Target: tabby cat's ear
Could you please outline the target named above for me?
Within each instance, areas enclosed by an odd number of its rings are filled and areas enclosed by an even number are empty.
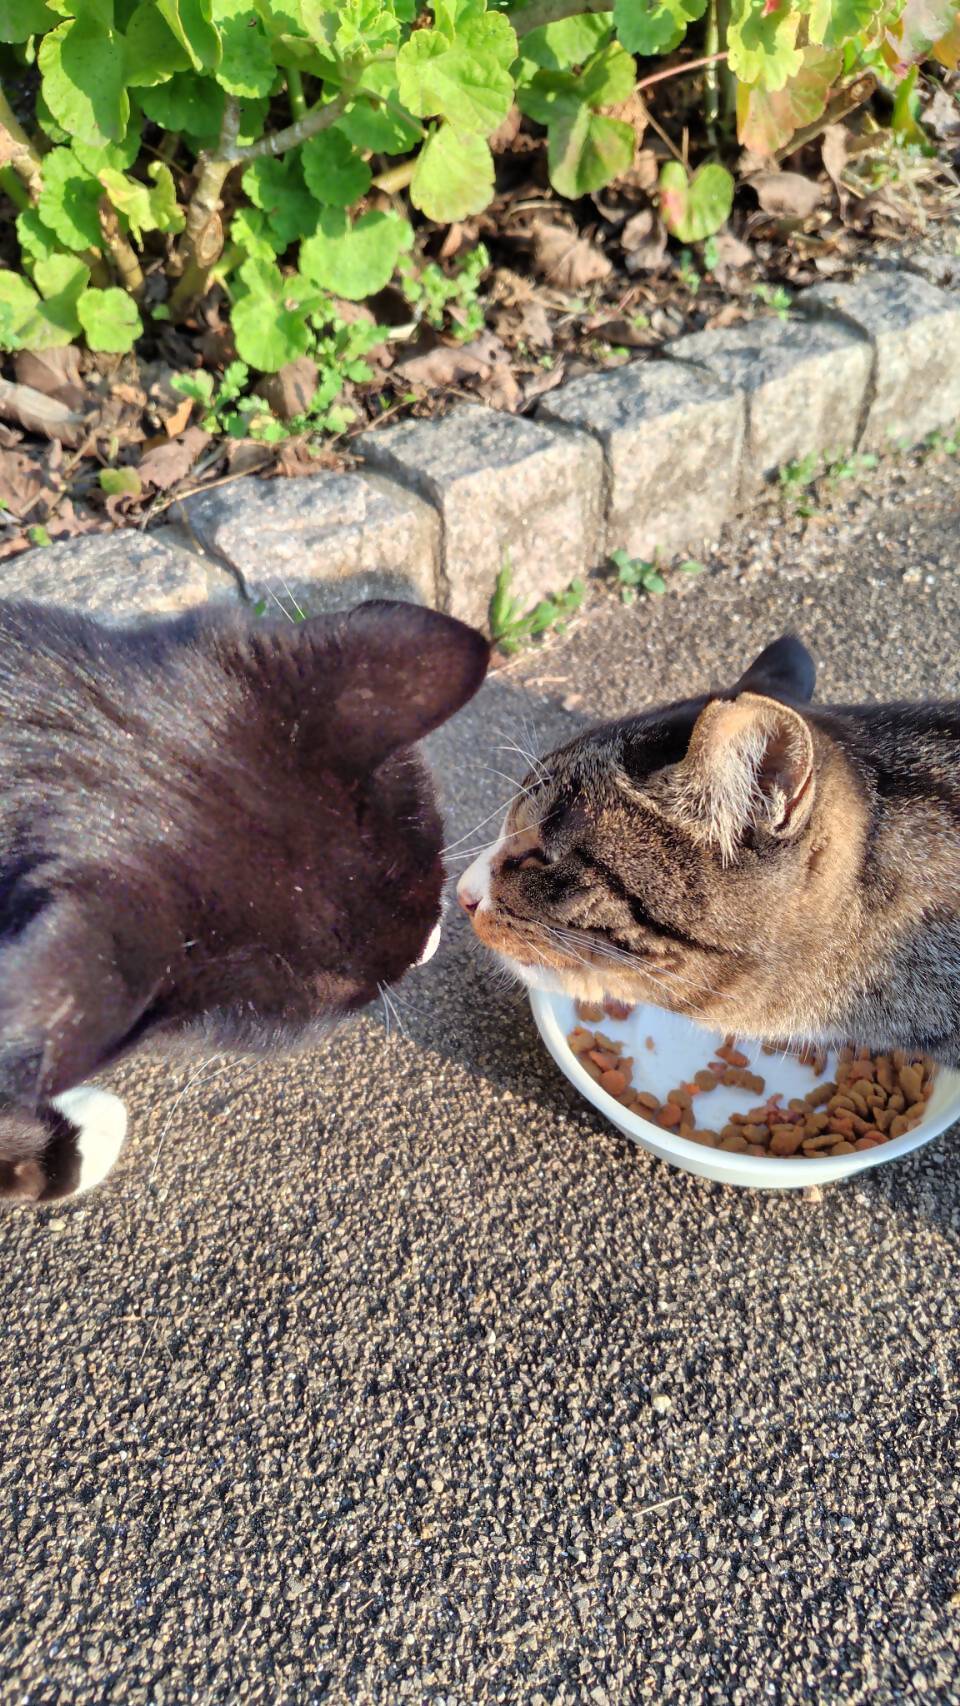
[[[413,745],[460,709],[481,686],[489,662],[490,644],[479,632],[446,614],[405,602],[372,601],[356,607],[337,624],[336,643],[339,669],[334,669],[331,740],[339,755],[352,765],[374,766],[400,748]]]
[[[812,699],[816,680],[816,671],[812,657],[801,641],[794,635],[787,633],[766,647],[752,663],[733,689],[733,693],[749,692],[806,703]]]
[[[709,702],[697,719],[685,760],[677,767],[674,799],[684,818],[698,825],[707,839],[718,847],[725,863],[730,861],[747,831],[758,830],[781,840],[796,835],[808,817],[815,797],[814,748],[810,729],[802,715],[777,701],[747,692],[732,700],[718,699]]]

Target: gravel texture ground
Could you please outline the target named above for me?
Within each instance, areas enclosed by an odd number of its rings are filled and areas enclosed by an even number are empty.
[[[633,1148],[581,1103],[539,1048],[521,995],[500,985],[453,918],[435,962],[409,978],[398,999],[406,1037],[367,1016],[310,1056],[268,1066],[212,1060],[199,1075],[141,1059],[113,1076],[130,1106],[133,1134],[116,1173],[99,1195],[39,1216],[15,1210],[0,1222],[0,1698],[21,1703],[390,1703],[618,1706],[634,1702],[960,1701],[960,1248],[960,1153],[956,1136],[813,1200],[736,1192],[676,1173]],[[730,538],[685,593],[625,609],[604,593],[568,634],[500,673],[434,748],[456,838],[506,796],[520,763],[508,742],[551,744],[589,719],[730,678],[761,644],[792,623],[817,651],[823,697],[960,694],[960,468],[941,457],[888,466],[806,525],[762,516]]]

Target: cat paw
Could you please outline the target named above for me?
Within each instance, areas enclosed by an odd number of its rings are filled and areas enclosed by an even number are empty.
[[[126,1136],[127,1116],[123,1103],[109,1092],[82,1085],[64,1093],[32,1117],[9,1109],[0,1114],[0,1199],[42,1204],[79,1194],[100,1184],[114,1165]]]

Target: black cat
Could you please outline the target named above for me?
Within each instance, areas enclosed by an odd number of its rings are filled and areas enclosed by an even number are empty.
[[[82,1082],[149,1036],[200,1040],[205,1047],[274,1048],[316,1036],[334,1018],[364,1004],[428,953],[438,934],[442,881],[441,826],[427,769],[410,747],[469,700],[485,676],[489,647],[481,635],[453,619],[413,605],[378,602],[299,625],[210,610],[122,631],[46,606],[0,603],[0,1196],[46,1202],[99,1182],[117,1156],[127,1123],[122,1103]]]

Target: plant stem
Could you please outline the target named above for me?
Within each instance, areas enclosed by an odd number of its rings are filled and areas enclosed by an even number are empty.
[[[142,297],[145,281],[139,259],[129,242],[122,233],[117,213],[105,194],[100,200],[98,211],[100,227],[105,245],[112,259],[121,285],[136,299]]]
[[[569,17],[591,12],[604,12],[612,9],[612,0],[527,0],[526,4],[508,14],[508,20],[520,37],[533,30]]]
[[[412,179],[417,163],[417,159],[408,159],[376,176],[372,181],[373,186],[389,194],[397,193],[408,186]]]
[[[704,81],[704,112],[709,146],[715,149],[718,144],[718,122],[720,114],[720,99],[718,61],[720,49],[717,10],[717,0],[709,0],[704,45],[709,58]]]
[[[307,109],[303,90],[302,75],[298,68],[292,66],[287,68],[287,89],[290,107],[295,120],[300,120],[305,116]]]
[[[636,85],[636,90],[641,91],[658,83],[693,71],[726,60],[727,52],[715,52],[694,60],[682,62],[663,69],[639,81]]]
[[[24,185],[12,166],[2,166],[0,170],[0,189],[15,205],[18,211],[22,211],[30,206],[30,198]]]
[[[718,76],[721,101],[721,115],[728,129],[733,132],[736,122],[736,110],[737,80],[731,71],[726,58],[718,64]],[[716,0],[717,47],[726,55],[728,47],[728,36],[731,13],[731,0]]]
[[[11,165],[28,190],[31,201],[36,202],[42,190],[42,173],[41,158],[17,120],[1,88],[0,91],[0,165]]]
[[[230,167],[238,162],[279,155],[336,123],[351,103],[353,94],[344,90],[331,101],[308,108],[303,117],[281,131],[266,135],[254,143],[241,147],[234,144],[219,149],[220,159]]]
[[[182,271],[170,299],[170,310],[175,319],[183,318],[205,290],[210,269],[219,258],[223,248],[223,227],[219,212],[222,192],[233,163],[225,155],[235,141],[239,124],[240,108],[236,99],[227,97],[218,145],[215,155],[199,155],[197,181],[188,206],[180,255]]]

